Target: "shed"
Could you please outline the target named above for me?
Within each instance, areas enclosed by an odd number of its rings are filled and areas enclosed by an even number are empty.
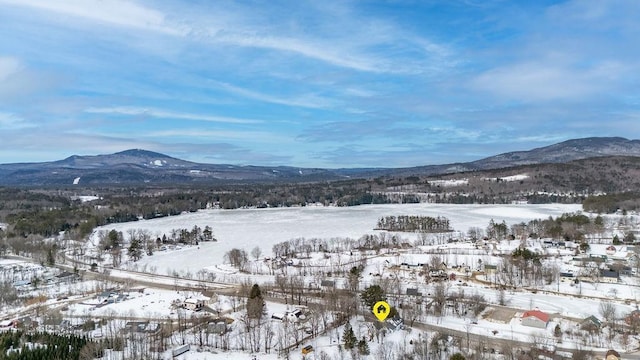
[[[496,272],[497,270],[497,265],[488,264],[484,264],[484,272],[487,274],[492,274]]]
[[[417,288],[407,288],[406,291],[406,295],[411,296],[422,296],[422,293],[419,292]]]
[[[212,322],[209,323],[207,328],[208,332],[221,335],[227,332],[227,330],[228,330],[226,321],[222,320],[219,319],[219,320]]]
[[[327,288],[334,288],[335,286],[335,281],[331,280],[322,280],[321,282],[321,286]]]
[[[591,315],[583,320],[581,323],[581,327],[586,328],[592,328],[599,329],[602,327],[602,323],[598,318],[593,315]]]

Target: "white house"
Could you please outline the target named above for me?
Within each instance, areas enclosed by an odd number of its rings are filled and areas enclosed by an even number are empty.
[[[299,320],[303,320],[306,318],[301,309],[293,309],[295,310],[287,311],[286,313],[286,317],[287,321],[292,322],[298,322]]]
[[[200,311],[205,305],[205,301],[204,299],[196,298],[188,298],[183,301],[183,302],[182,306],[186,309],[194,311]]]

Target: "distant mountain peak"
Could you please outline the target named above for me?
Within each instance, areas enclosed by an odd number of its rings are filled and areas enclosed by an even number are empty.
[[[548,163],[559,163],[594,157],[607,156],[640,156],[640,140],[631,140],[621,137],[589,137],[587,138],[571,139],[562,142],[547,146],[525,151],[517,151],[505,153],[472,162],[476,169],[494,169],[522,165]]]
[[[620,137],[587,137],[589,138],[572,139],[568,140],[552,145],[552,147],[561,147],[570,146],[584,148],[602,146],[628,145],[640,142],[637,140],[630,140],[626,138]]]
[[[0,164],[0,184],[21,185],[72,185],[79,177],[82,185],[111,184],[132,184],[163,183],[179,184],[190,183],[248,181],[256,182],[265,181],[318,181],[360,178],[379,176],[439,175],[456,172],[487,170],[534,164],[564,163],[581,159],[606,156],[629,156],[640,157],[640,140],[630,140],[620,137],[591,137],[593,138],[574,139],[551,145],[526,151],[509,152],[467,163],[446,164],[397,169],[305,169],[288,167],[234,166],[222,164],[201,164],[183,160],[159,153],[142,149],[130,149],[112,154],[83,156],[73,155],[63,160],[41,163]]]
[[[171,158],[170,156],[160,153],[142,149],[130,149],[119,152],[112,154],[118,156],[144,157],[151,158],[151,157],[156,158]]]

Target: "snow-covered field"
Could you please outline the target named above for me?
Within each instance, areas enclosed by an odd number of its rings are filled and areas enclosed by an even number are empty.
[[[323,267],[333,270],[337,263],[350,264],[366,256],[367,261],[362,273],[361,288],[386,281],[391,287],[387,301],[400,309],[414,299],[404,294],[408,288],[416,289],[429,298],[436,292],[436,286],[444,284],[447,297],[458,294],[481,295],[490,307],[474,319],[455,313],[447,307],[443,317],[426,314],[415,316],[417,322],[434,326],[430,331],[448,330],[481,335],[488,339],[529,341],[534,334],[550,344],[557,343],[553,332],[557,323],[566,333],[559,348],[570,349],[584,346],[578,330],[582,319],[591,316],[601,317],[601,303],[611,304],[620,320],[636,308],[640,290],[636,276],[625,275],[615,284],[584,282],[577,284],[559,277],[534,289],[510,288],[504,293],[491,286],[498,276],[471,273],[485,265],[499,265],[502,254],[511,253],[523,240],[511,241],[446,242],[449,237],[458,237],[474,226],[484,230],[492,219],[497,223],[515,224],[581,210],[580,205],[474,205],[397,204],[393,205],[370,205],[346,208],[328,207],[222,210],[208,210],[171,217],[109,225],[96,230],[120,230],[126,238],[130,229],[145,229],[155,236],[170,235],[171,230],[211,227],[218,242],[202,242],[197,246],[179,246],[173,250],[157,251],[135,263],[136,269],[164,275],[173,271],[190,274],[179,281],[204,282],[205,275],[212,275],[225,286],[244,282],[265,284],[274,282],[274,274],[269,272],[270,261],[251,259],[246,273],[223,263],[224,254],[232,248],[250,249],[259,246],[263,256],[270,256],[273,244],[297,238],[354,238],[381,232],[373,230],[379,218],[386,216],[413,215],[449,218],[451,226],[457,233],[434,235],[439,241],[409,248],[362,252],[345,250],[329,255],[319,252],[290,260],[292,266],[282,266],[289,276],[301,275],[308,287],[319,286],[320,279],[331,279],[344,286],[345,277],[334,271],[334,276],[319,273]],[[170,303],[193,296],[192,292],[148,288],[142,292],[131,291],[124,300],[105,305],[101,297],[87,295],[60,303],[51,299],[47,305],[64,307],[63,315],[79,322],[85,316],[112,318],[114,323],[137,319],[157,321],[176,319],[178,312]],[[230,328],[230,342],[234,351],[226,352],[207,346],[196,346],[199,340],[191,332],[186,336],[193,349],[179,358],[194,360],[213,358],[246,359],[277,359],[277,354],[253,354],[237,351],[241,335],[241,311],[234,311],[238,297],[216,295],[209,304],[213,311],[235,320]],[[579,273],[581,268],[575,264],[573,247],[562,248],[545,244],[545,239],[527,239],[527,249],[547,255],[543,264],[557,266],[560,272]],[[305,341],[301,345],[313,345],[315,352],[306,358],[318,356],[322,350],[331,358],[344,357],[337,346],[343,331],[342,327]],[[428,335],[416,328],[391,333],[381,342],[372,339],[368,344],[373,354],[382,349],[407,345],[409,340]],[[439,283],[425,281],[414,264],[432,262],[432,258],[449,266],[446,272],[458,277]],[[128,262],[120,269],[111,269],[109,274],[124,278],[136,278],[159,284],[179,286],[178,279],[171,276],[157,276],[130,271],[133,263]],[[550,322],[544,330],[523,326],[521,316],[524,311],[536,308],[550,314]],[[614,347],[627,352],[638,347],[638,338],[622,341],[620,336],[606,342],[604,338],[588,345],[600,352]],[[629,250],[621,244],[613,252],[608,244],[594,244],[587,254],[597,256],[605,253],[612,259],[626,259]],[[367,337],[370,325],[360,315],[351,321],[357,338]],[[291,306],[277,302],[267,302],[266,315],[288,311]],[[8,269],[6,275],[22,275],[13,261],[5,260],[0,266]],[[421,236],[413,233],[398,233],[400,237],[411,243]],[[614,233],[618,219],[612,215],[606,218]],[[291,359],[305,359],[297,347],[290,355]],[[95,232],[88,246],[96,246],[99,238]],[[279,335],[280,323],[272,322],[272,326]],[[500,308],[497,303],[503,301],[508,308]],[[396,289],[393,279],[400,280]],[[110,359],[121,358],[115,353]],[[170,350],[162,355],[169,358]]]
[[[199,248],[194,247],[168,252],[156,252],[150,257],[144,257],[138,262],[140,267],[146,265],[157,267],[158,273],[165,274],[167,270],[178,270],[194,272],[213,265],[223,263],[224,254],[234,248],[244,249],[249,253],[253,247],[260,246],[264,255],[269,256],[274,244],[296,238],[358,238],[364,235],[379,232],[373,230],[379,218],[385,216],[400,215],[443,216],[449,219],[453,230],[465,232],[472,227],[486,228],[491,218],[500,223],[503,219],[508,225],[582,210],[580,205],[551,204],[537,205],[461,205],[420,203],[422,204],[401,204],[367,205],[352,207],[307,207],[260,209],[216,210],[207,210],[171,217],[108,225],[96,230],[120,230],[126,235],[128,229],[146,229],[157,237],[174,229],[211,226],[218,241],[214,243],[201,243]],[[417,238],[416,234],[402,233],[402,237],[412,241]],[[97,237],[95,231],[91,242],[97,245]]]

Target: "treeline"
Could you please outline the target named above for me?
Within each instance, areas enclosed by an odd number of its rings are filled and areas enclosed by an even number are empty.
[[[377,223],[375,230],[382,230],[402,232],[449,232],[453,230],[450,227],[450,221],[445,217],[414,216],[388,216],[380,218]]]
[[[30,234],[37,234],[46,237],[53,236],[65,231],[75,238],[83,238],[92,232],[95,227],[113,223],[125,222],[176,215],[186,212],[193,212],[210,207],[218,207],[224,209],[302,206],[319,203],[323,205],[352,206],[366,204],[379,204],[392,202],[386,196],[371,192],[368,182],[353,181],[307,184],[275,184],[267,185],[251,184],[232,186],[222,186],[211,189],[186,189],[182,188],[166,189],[133,188],[123,189],[101,189],[101,198],[87,203],[69,200],[73,192],[58,190],[49,190],[50,195],[44,190],[16,189],[0,189],[0,220],[11,224],[12,233],[8,235],[25,237]]]
[[[134,262],[140,260],[144,252],[150,257],[157,249],[162,249],[163,245],[172,244],[198,245],[200,241],[217,241],[210,226],[200,227],[195,224],[191,231],[185,228],[179,229],[172,229],[169,233],[153,234],[149,231],[144,229],[131,229],[127,230],[127,238],[129,246],[126,248],[128,257]],[[114,268],[120,265],[125,243],[125,237],[123,233],[114,229],[110,231],[103,230],[97,232],[98,247],[96,248],[99,262],[103,260],[103,255],[107,253],[111,254]]]
[[[99,358],[103,356],[103,352],[101,348],[85,337],[81,337],[73,335],[62,335],[38,332],[34,333],[27,333],[20,331],[6,332],[0,333],[0,359],[7,360],[45,360],[50,359],[54,360],[63,359],[75,360]]]
[[[524,201],[529,204],[543,204],[556,203],[571,204],[580,203],[584,198],[584,196],[539,193],[535,192],[531,193],[527,193],[523,191],[494,193],[468,193],[451,189],[447,192],[437,193],[428,194],[427,198],[429,203],[454,204],[511,204],[514,202]]]
[[[600,216],[591,218],[581,213],[566,213],[555,218],[551,217],[547,219],[537,219],[524,223],[516,224],[511,226],[511,233],[514,237],[549,238],[566,240],[571,241],[584,241],[586,236],[591,236],[603,233],[605,228],[604,218]]]
[[[636,211],[640,209],[640,193],[636,192],[623,192],[625,193],[607,194],[605,195],[591,196],[585,199],[583,203],[583,209],[586,211],[600,213],[614,213],[620,210],[624,212],[632,211]]]
[[[5,187],[0,187],[0,216],[12,211],[20,210],[25,211],[43,208],[55,208],[68,207],[71,203],[70,197],[55,193],[51,193],[45,190],[33,190],[29,191]]]
[[[139,220],[138,215],[132,212],[124,210],[106,209],[99,209],[83,205],[72,205],[59,208],[43,208],[17,212],[6,215],[5,221],[12,226],[12,233],[8,236],[17,236],[24,237],[33,234],[49,237],[57,235],[61,232],[67,232],[75,237],[82,238],[91,233],[95,227],[114,223],[134,221]]]

